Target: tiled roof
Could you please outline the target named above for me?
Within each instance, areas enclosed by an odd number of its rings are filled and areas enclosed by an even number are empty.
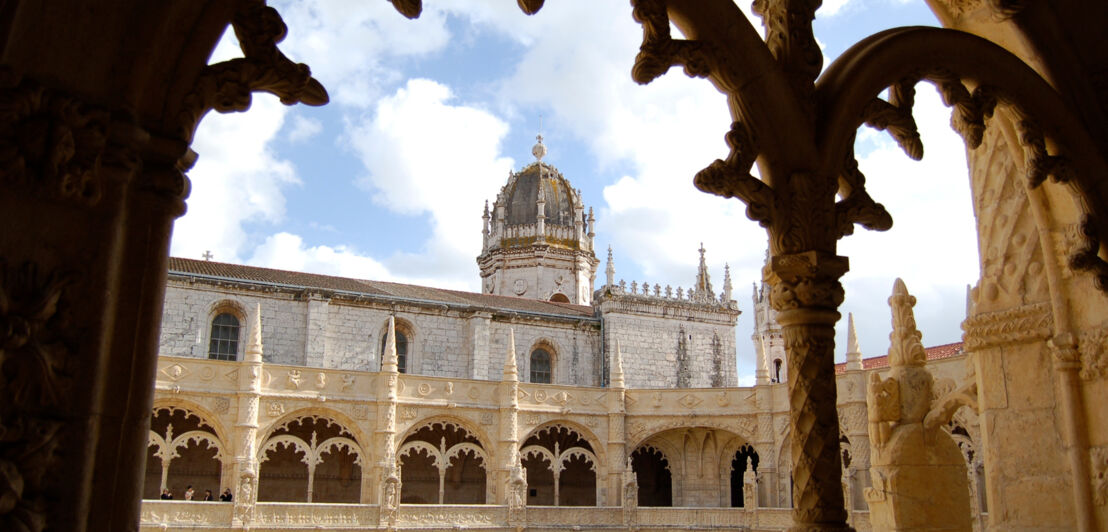
[[[963,342],[958,342],[925,348],[927,360],[936,360],[948,358],[963,354]],[[864,370],[885,368],[889,366],[888,355],[866,358],[862,360]],[[835,374],[843,374],[846,370],[846,363],[837,363],[835,366]]]
[[[469,306],[497,310],[558,315],[574,318],[593,318],[594,314],[593,307],[514,297],[491,295],[404,284],[348,278],[216,262],[170,257],[168,267],[170,275],[203,277],[217,280],[250,283],[282,285],[291,289],[311,289],[344,292],[371,297],[403,299],[439,303],[448,305]]]

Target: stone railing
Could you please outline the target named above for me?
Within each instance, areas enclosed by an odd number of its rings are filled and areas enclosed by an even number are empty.
[[[633,281],[628,284],[625,280],[620,280],[618,284],[612,285],[605,285],[600,288],[600,293],[607,292],[624,296],[633,296],[661,302],[661,301],[689,304],[696,304],[727,307],[729,308],[735,303],[722,293],[717,297],[709,293],[698,293],[691,288],[687,291],[681,287],[674,289],[669,284],[664,287],[656,283],[652,285],[645,281],[641,283]]]
[[[530,528],[562,528],[578,530],[594,530],[631,527],[641,531],[704,528],[716,530],[773,531],[785,530],[792,525],[792,510],[787,508],[760,508],[749,510],[742,508],[645,507],[639,508],[530,506],[514,517],[506,506],[490,505],[401,505],[396,513],[394,530],[489,530],[506,528],[510,519],[518,520],[512,525]],[[389,529],[388,523],[383,523],[377,505],[282,503],[256,503],[253,520],[246,524],[251,530],[305,530],[354,528],[364,530]],[[245,528],[241,522],[232,520],[232,504],[221,503],[148,500],[142,503],[141,530],[237,530]],[[851,522],[859,532],[871,530],[867,512],[851,512]]]

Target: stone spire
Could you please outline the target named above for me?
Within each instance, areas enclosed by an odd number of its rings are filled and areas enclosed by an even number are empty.
[[[612,250],[611,246],[609,244],[608,251],[606,271],[606,285],[610,287],[614,285],[614,277],[615,271]]]
[[[616,342],[611,369],[610,387],[615,388],[625,388],[625,381],[620,343],[617,338]]]
[[[710,277],[707,268],[705,256],[705,249],[702,242],[699,249],[700,257],[698,272],[695,287],[695,291],[697,299],[714,299],[714,294],[710,280]]]
[[[398,359],[396,343],[395,316],[389,316],[386,344],[382,359],[382,364],[381,371],[387,373],[398,373]]]
[[[724,303],[730,302],[732,299],[732,285],[729,267],[729,265],[725,263],[725,275],[723,287],[723,298]]]
[[[261,362],[263,357],[262,333],[261,316],[261,310],[260,303],[258,303],[256,309],[250,333],[250,339],[245,351],[245,360],[249,362]]]
[[[888,301],[892,312],[892,323],[893,329],[890,335],[889,363],[891,367],[906,366],[923,366],[926,362],[926,353],[921,342],[922,335],[916,326],[913,309],[917,299],[909,294],[903,281],[898,277],[894,283],[893,292]]]
[[[518,372],[516,360],[516,352],[514,336],[514,329],[510,327],[506,359],[504,364],[502,381],[518,382]]]
[[[593,212],[593,207],[590,206],[588,210],[587,221],[588,228],[587,229],[587,235],[590,240],[595,237],[595,220]],[[591,241],[589,246],[591,247]]]
[[[852,313],[848,313],[848,336],[847,340],[846,369],[848,371],[863,370],[862,360],[862,356],[859,345],[854,321]]]

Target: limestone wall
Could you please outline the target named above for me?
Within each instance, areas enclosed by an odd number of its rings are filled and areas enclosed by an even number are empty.
[[[600,303],[606,346],[610,353],[616,342],[620,343],[626,382],[629,387],[657,388],[737,386],[734,329],[739,311],[723,307],[623,295],[605,295]]]

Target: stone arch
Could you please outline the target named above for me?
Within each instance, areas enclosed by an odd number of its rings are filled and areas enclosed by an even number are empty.
[[[558,375],[560,352],[558,345],[551,339],[547,337],[538,337],[531,345],[527,352],[525,373],[527,376],[527,382],[537,382],[533,380],[532,365],[536,351],[541,350],[546,352],[549,357],[549,383],[553,384],[558,382]]]
[[[720,451],[720,482],[721,490],[720,505],[735,507],[743,505],[735,503],[742,500],[742,481],[746,466],[745,460],[740,462],[737,457],[739,454],[747,455],[752,453],[752,463],[755,472],[759,472],[763,455],[751,441],[742,435],[735,435],[725,442]],[[761,485],[761,474],[758,479]],[[743,453],[747,449],[751,453]],[[738,488],[736,492],[736,483]]]
[[[578,506],[593,506],[601,503],[600,489],[606,472],[599,440],[591,432],[575,423],[564,421],[552,421],[535,428],[520,440],[521,463],[525,467],[529,489],[528,504],[535,505]]]
[[[362,449],[367,449],[372,441],[370,436],[357,421],[345,413],[339,410],[316,405],[312,405],[289,412],[268,423],[261,423],[258,432],[259,436],[258,440],[259,444],[265,441],[277,431],[291,423],[301,419],[310,418],[321,419],[339,426],[350,435],[351,439]]]
[[[637,447],[630,454],[632,468],[635,472],[638,485],[638,506],[673,506],[673,469],[677,467],[670,457],[675,455],[672,451],[667,455],[666,451],[662,449],[663,445],[657,445],[647,442]]]
[[[710,429],[735,435],[749,441],[753,441],[756,436],[756,423],[735,423],[719,422],[708,419],[697,420],[693,426],[688,420],[679,418],[652,424],[641,428],[636,428],[633,434],[628,435],[628,448],[635,448],[655,436],[669,430],[676,429],[699,428]]]
[[[326,414],[314,413],[302,410],[289,415],[270,426],[258,446],[257,456],[259,463],[258,500],[275,501],[340,502],[353,503],[359,501],[363,470],[369,459],[354,433],[343,423]]]
[[[415,374],[419,372],[422,359],[419,347],[420,332],[413,319],[410,319],[393,314],[396,331],[406,336],[407,352],[405,356],[405,364],[400,373],[410,373]],[[379,369],[384,360],[386,338],[388,331],[388,318],[386,317],[380,327],[378,337],[373,348],[378,355],[377,363],[373,366]],[[398,345],[398,358],[400,354]]]
[[[404,433],[397,448],[396,460],[401,472],[401,503],[482,504],[491,499],[490,489],[493,470],[489,446],[481,435],[469,429],[466,425],[450,418],[436,417],[416,423]]]
[[[183,498],[185,490],[192,485],[201,494],[205,488],[217,492],[222,487],[224,466],[233,457],[219,431],[218,425],[210,420],[210,413],[192,405],[168,404],[163,403],[152,408],[151,421],[148,439],[145,478],[143,488],[143,498],[157,498],[166,488],[177,498]]]

